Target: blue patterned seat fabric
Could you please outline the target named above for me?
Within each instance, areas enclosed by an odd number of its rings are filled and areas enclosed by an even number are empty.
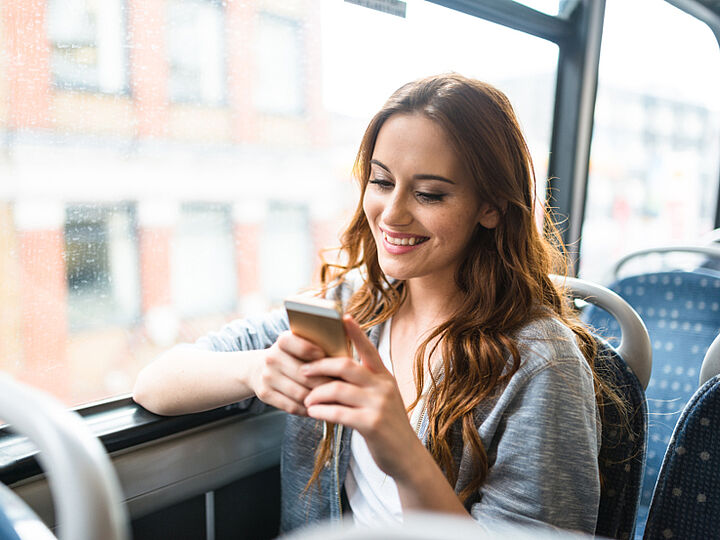
[[[720,537],[720,375],[716,375],[705,383],[694,395],[683,411],[664,458],[650,508],[644,538],[708,539]]]
[[[645,395],[642,386],[632,371],[612,347],[601,339],[596,339],[598,346],[595,365],[598,374],[618,390],[627,402],[629,414],[625,415],[611,402],[604,405],[602,413],[602,441],[599,462],[602,479],[601,498],[595,534],[602,537],[627,539],[632,537],[635,525],[645,458],[645,452],[647,440],[647,409]]]
[[[710,271],[648,273],[624,278],[609,287],[625,299],[638,313],[646,324],[653,346],[653,365],[652,374],[646,393],[648,404],[648,441],[646,465],[640,501],[636,538],[641,538],[659,468],[674,427],[684,406],[696,388],[701,364],[706,351],[720,330],[720,274]],[[583,319],[612,343],[621,334],[618,325],[608,313],[591,304],[583,313]]]

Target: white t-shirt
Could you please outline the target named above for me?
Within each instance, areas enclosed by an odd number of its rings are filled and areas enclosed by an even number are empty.
[[[351,456],[349,466],[344,485],[355,524],[363,526],[375,526],[380,523],[402,522],[403,518],[402,509],[396,484],[393,478],[384,473],[375,463],[364,439],[359,432],[353,431],[351,438]],[[390,357],[390,334],[391,320],[387,320],[384,324],[379,337],[378,352],[384,364],[389,371],[393,372],[392,363]],[[412,414],[412,425],[416,424],[423,406],[418,404]]]

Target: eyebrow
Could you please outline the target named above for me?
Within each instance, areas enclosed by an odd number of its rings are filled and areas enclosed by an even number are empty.
[[[420,180],[435,180],[444,182],[455,185],[454,181],[445,177],[439,175],[427,174],[417,174],[413,175],[413,179]],[[382,168],[388,172],[392,174],[389,168],[377,159],[371,159],[370,163],[378,166]]]

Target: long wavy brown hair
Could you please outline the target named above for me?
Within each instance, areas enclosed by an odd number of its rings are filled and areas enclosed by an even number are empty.
[[[457,493],[463,501],[484,483],[488,470],[488,457],[475,425],[473,410],[505,386],[522,362],[514,334],[531,320],[550,315],[562,320],[574,333],[581,351],[594,373],[595,340],[577,320],[565,295],[553,282],[548,274],[566,274],[566,264],[561,242],[549,214],[545,214],[544,234],[537,227],[535,175],[530,153],[512,107],[506,96],[494,86],[453,73],[420,79],[402,86],[391,96],[367,127],[355,161],[354,174],[360,185],[361,195],[353,218],[341,237],[342,263],[323,262],[320,275],[324,291],[338,284],[352,269],[361,269],[363,282],[350,299],[345,309],[366,329],[387,320],[398,310],[406,295],[402,281],[390,281],[379,266],[375,241],[361,204],[370,178],[370,162],[378,135],[386,120],[396,114],[422,114],[442,127],[472,175],[479,200],[488,203],[500,212],[499,224],[491,230],[477,225],[454,279],[462,295],[462,303],[453,316],[432,331],[416,351],[414,373],[418,403],[425,384],[423,364],[439,347],[442,360],[442,377],[431,376],[427,400],[427,447],[453,487],[457,483],[457,466],[451,453],[450,436],[452,430],[461,430],[463,442],[471,450],[477,472],[472,482]],[[331,453],[333,429],[329,429],[317,452],[315,468],[308,487],[315,481]],[[602,381],[595,375],[597,395],[604,389]]]

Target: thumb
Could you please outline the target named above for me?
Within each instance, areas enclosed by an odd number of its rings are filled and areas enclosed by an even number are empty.
[[[343,318],[343,321],[348,337],[353,344],[363,364],[373,372],[378,373],[387,371],[382,361],[376,348],[368,338],[363,330],[351,316],[346,314]]]

